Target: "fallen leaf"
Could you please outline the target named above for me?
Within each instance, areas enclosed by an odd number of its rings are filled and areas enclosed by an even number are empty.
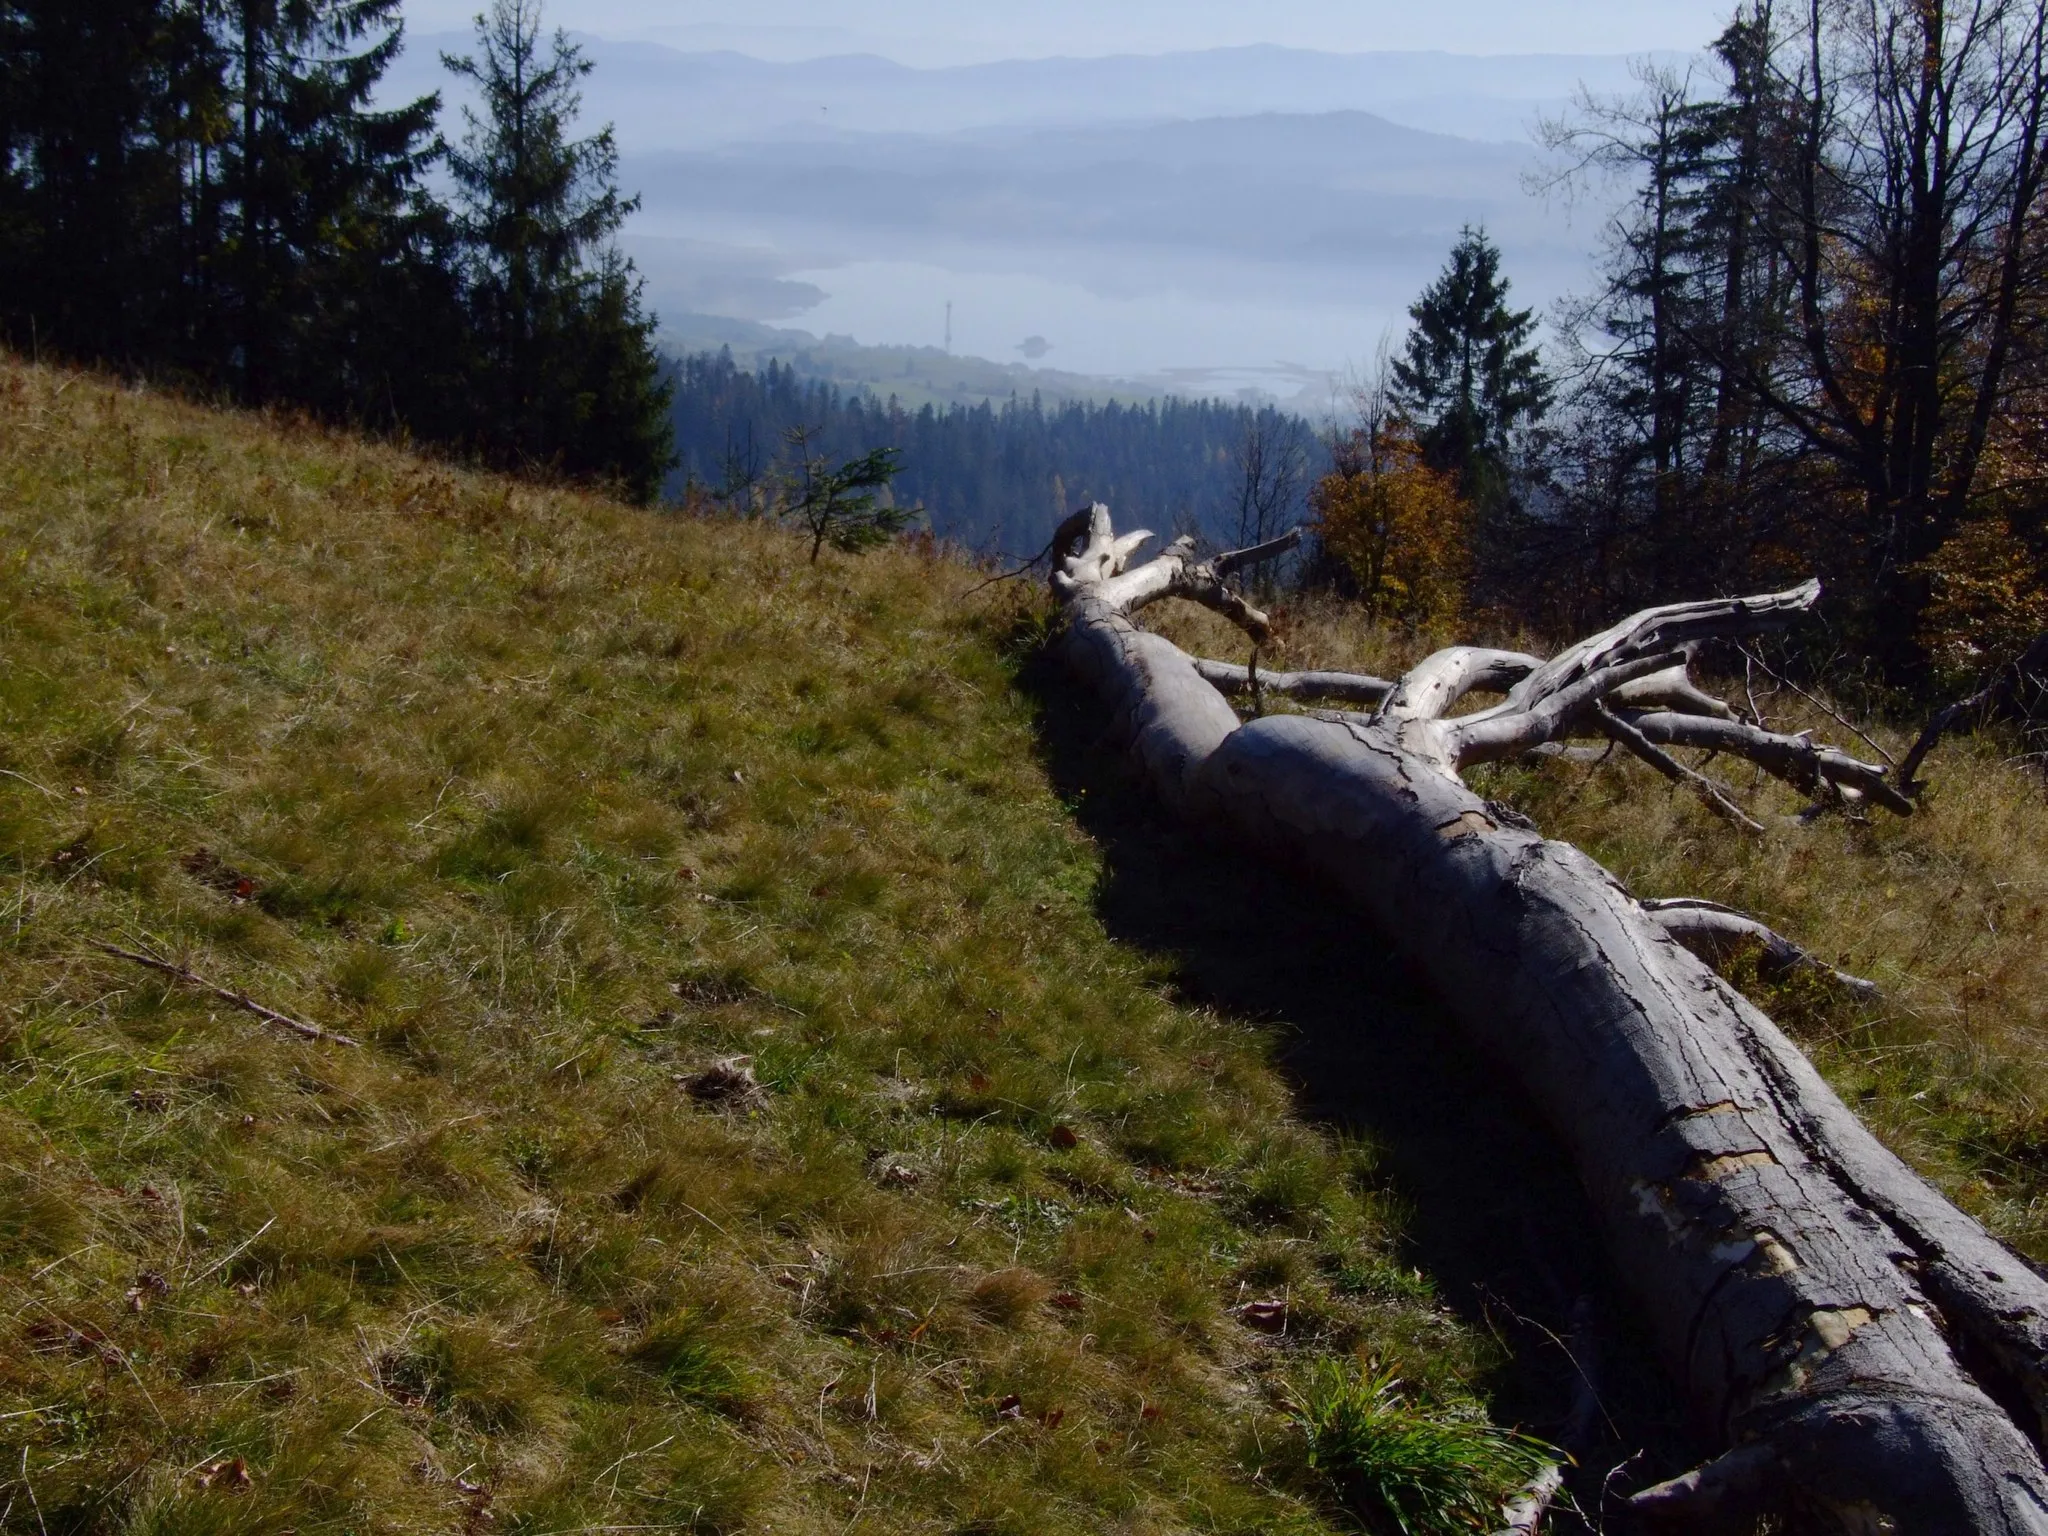
[[[251,1485],[252,1479],[245,1459],[241,1457],[213,1461],[200,1468],[194,1477],[199,1488],[221,1487],[231,1489],[245,1488]]]
[[[1266,1332],[1279,1332],[1285,1329],[1290,1314],[1287,1301],[1279,1299],[1265,1299],[1246,1303],[1236,1310],[1239,1320],[1249,1327]]]

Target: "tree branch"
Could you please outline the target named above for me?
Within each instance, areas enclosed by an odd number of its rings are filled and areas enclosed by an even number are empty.
[[[1053,577],[1054,592],[1067,599],[1084,593],[1126,615],[1167,597],[1182,597],[1217,611],[1261,644],[1270,637],[1270,618],[1225,584],[1225,576],[1240,569],[1279,558],[1301,542],[1301,528],[1249,549],[1226,552],[1201,563],[1194,559],[1194,540],[1180,537],[1157,557],[1132,570],[1129,557],[1153,536],[1144,530],[1119,537],[1112,531],[1108,509],[1099,503],[1067,520],[1055,536],[1055,549],[1073,546],[1085,516],[1086,538],[1078,551],[1062,559]]]
[[[1798,971],[1810,971],[1825,977],[1862,1002],[1876,1001],[1882,994],[1874,983],[1829,966],[1804,948],[1751,917],[1709,901],[1682,898],[1644,901],[1640,904],[1671,937],[1710,965],[1720,966],[1748,943],[1760,945],[1774,978]]]
[[[1636,756],[1673,781],[1686,783],[1695,789],[1712,811],[1746,830],[1761,835],[1767,829],[1740,809],[1720,786],[1707,776],[1679,762],[1647,739],[1635,726],[1600,703],[1592,705],[1595,717],[1609,735]]]
[[[1901,816],[1912,815],[1914,804],[1888,782],[1885,770],[1813,741],[1810,736],[1775,733],[1737,720],[1721,720],[1666,711],[1643,712],[1625,711],[1621,716],[1655,745],[1697,748],[1746,758],[1769,773],[1807,792],[1819,794],[1824,784],[1854,790]]]
[[[1970,696],[1947,705],[1932,716],[1897,770],[1898,789],[1904,794],[1917,797],[1926,786],[1915,778],[1919,767],[1943,736],[1971,717],[2016,700],[2022,688],[2031,683],[2039,691],[2048,683],[2048,633],[2036,637],[2019,659],[1999,671],[1991,683]]]
[[[1260,669],[1257,680],[1261,691],[1302,699],[1317,699],[1376,706],[1396,687],[1390,681],[1366,675],[1321,671],[1275,673]],[[1208,659],[1195,660],[1196,672],[1228,697],[1250,691],[1249,669],[1243,665]]]
[[[1543,667],[1542,659],[1524,654],[1473,647],[1454,647],[1436,652],[1405,674],[1380,707],[1382,716],[1390,720],[1439,720],[1460,700],[1473,691],[1506,692]]]
[[[91,941],[101,951],[159,972],[212,995],[224,1002],[254,1015],[260,1019],[309,1039],[360,1048],[361,1042],[351,1037],[302,1021],[256,1002],[246,994],[221,987],[192,971],[157,957],[124,949],[101,941]]]

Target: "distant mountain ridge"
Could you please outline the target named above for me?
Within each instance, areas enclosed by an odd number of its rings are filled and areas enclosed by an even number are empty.
[[[626,148],[691,147],[771,136],[820,136],[844,131],[942,133],[974,128],[1033,127],[1288,112],[1370,111],[1407,126],[1472,138],[1522,140],[1535,116],[1562,108],[1582,85],[1602,94],[1630,88],[1632,59],[1621,55],[1465,55],[1442,52],[1328,53],[1266,45],[1144,55],[1027,59],[937,68],[917,68],[871,54],[848,54],[780,64],[729,51],[687,52],[657,44],[577,37],[596,66],[589,101],[592,116],[613,121]],[[390,79],[394,95],[447,87],[438,54],[467,51],[471,39],[460,32],[415,36]],[[1653,64],[1683,64],[1685,54],[1648,55]]]
[[[1524,249],[1544,239],[1542,209],[1521,190],[1530,150],[1425,133],[1359,110],[945,135],[848,134],[812,141],[771,140],[692,151],[645,151],[626,157],[625,178],[644,196],[648,227],[707,228],[736,221],[795,244],[823,229],[859,247],[917,242],[1128,250],[1164,248],[1178,258],[1194,253],[1291,264],[1354,264],[1364,251],[1402,251],[1428,269],[1463,223],[1486,223]]]
[[[624,240],[660,313],[788,322],[877,343],[940,343],[957,307],[957,350],[1008,362],[1039,337],[1056,367],[1202,395],[1261,389],[1311,412],[1400,318],[1465,224],[1485,225],[1505,250],[1521,301],[1542,305],[1582,284],[1593,227],[1525,194],[1522,180],[1540,156],[1526,132],[1539,116],[1559,114],[1580,87],[1608,96],[1632,87],[1630,60],[1600,55],[1467,56],[1440,52],[1329,53],[1271,46],[918,68],[866,53],[787,62],[586,37],[585,123],[615,123],[625,186],[645,199]],[[437,58],[469,47],[461,34],[415,36],[391,80],[389,97],[441,89],[451,132],[462,100]],[[957,398],[950,372],[937,398]]]

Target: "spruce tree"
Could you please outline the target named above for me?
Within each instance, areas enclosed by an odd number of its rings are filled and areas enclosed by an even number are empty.
[[[1509,283],[1500,275],[1500,252],[1482,230],[1465,227],[1441,275],[1409,309],[1413,327],[1402,356],[1392,364],[1395,403],[1415,422],[1428,467],[1457,475],[1465,498],[1481,505],[1497,497],[1502,486],[1513,431],[1540,419],[1550,404],[1553,389],[1529,340],[1534,330],[1533,311],[1508,308]]]
[[[197,5],[164,0],[0,0],[0,324],[22,348],[36,341],[88,360],[128,363],[159,352],[177,323],[183,255],[182,160],[188,128],[208,102],[205,28]]]
[[[481,107],[465,110],[468,134],[450,162],[459,191],[478,359],[475,395],[481,409],[476,444],[493,460],[543,465],[570,475],[605,479],[636,500],[651,499],[674,460],[667,407],[672,393],[653,347],[654,318],[643,313],[640,279],[612,242],[638,200],[622,197],[616,183],[617,151],[609,126],[582,140],[570,136],[582,102],[577,84],[593,67],[559,29],[543,49],[540,0],[498,0],[476,20],[479,50],[475,57],[443,56],[446,66],[477,85]]]
[[[441,271],[445,242],[436,241],[436,210],[419,185],[441,148],[434,126],[440,102],[433,95],[384,111],[370,107],[376,86],[402,46],[401,0],[230,0],[221,10],[220,42],[229,59],[230,98],[221,188],[231,206],[219,266],[226,313],[221,331],[231,351],[221,362],[247,399],[287,398],[333,413],[360,412],[412,383],[397,360],[407,351],[420,356],[418,329],[438,300],[452,306],[453,290]],[[448,315],[431,326],[445,344]]]

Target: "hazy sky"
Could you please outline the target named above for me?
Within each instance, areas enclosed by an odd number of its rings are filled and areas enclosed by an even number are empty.
[[[785,58],[868,50],[924,65],[1058,54],[1150,53],[1263,42],[1336,51],[1435,49],[1464,53],[1614,53],[1697,48],[1709,41],[1733,6],[1730,0],[1383,0],[1030,0],[753,0],[743,8],[723,0],[549,0],[549,18],[557,24],[606,36],[650,38],[681,47],[728,47]],[[414,29],[438,31],[466,26],[481,0],[405,0]]]

